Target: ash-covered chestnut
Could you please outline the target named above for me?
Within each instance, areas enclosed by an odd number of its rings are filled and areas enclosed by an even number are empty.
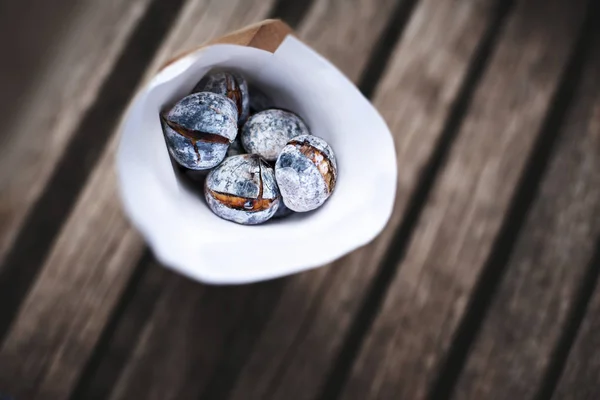
[[[191,93],[204,92],[211,92],[223,95],[229,98],[236,104],[238,111],[238,122],[242,123],[249,117],[249,107],[250,101],[248,88],[248,84],[242,75],[236,72],[220,71],[216,70],[208,73],[199,81],[193,89]]]
[[[237,109],[233,101],[224,96],[209,92],[202,92],[189,95],[181,100],[170,110],[161,116],[163,130],[169,151],[174,160],[183,167],[195,170],[209,169],[217,165],[225,158],[229,145],[235,138],[237,134]]]
[[[216,168],[209,173],[205,185],[205,197],[210,208],[218,217],[238,223],[250,225],[263,223],[272,217],[277,210],[280,203],[280,196],[275,180],[274,171],[265,161],[256,155],[245,154],[229,157]]]
[[[242,129],[241,136],[242,144],[248,153],[257,154],[269,161],[275,161],[281,151],[288,141],[294,137],[301,135],[309,135],[310,131],[302,119],[295,114],[291,112],[279,109],[270,109],[256,113],[249,118]]]
[[[331,195],[334,191],[337,177],[337,166],[333,150],[323,139],[310,135],[304,135],[291,139],[280,153],[275,166],[276,179],[284,204],[290,209],[297,212],[304,212],[314,210],[323,204]]]

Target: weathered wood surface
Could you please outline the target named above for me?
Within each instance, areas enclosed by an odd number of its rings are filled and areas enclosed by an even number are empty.
[[[37,86],[38,80],[47,65],[43,62],[54,53],[56,46],[60,44],[64,38],[65,30],[71,25],[73,16],[77,14],[76,0],[56,0],[51,3],[37,0],[25,0],[17,2],[4,1],[0,3],[0,46],[3,50],[4,60],[0,65],[0,82],[2,89],[0,96],[0,111],[5,130],[20,115],[19,111],[26,107],[26,95]],[[15,34],[13,22],[18,19],[22,27],[35,25],[36,29],[23,29],[19,34]],[[2,131],[0,137],[6,132]]]
[[[548,390],[541,386],[554,384],[543,381],[547,370],[554,363],[559,342],[577,303],[582,282],[590,279],[586,274],[600,235],[600,113],[600,55],[597,29],[595,41],[589,41],[590,33],[586,33],[584,39],[594,52],[590,58],[582,57],[586,65],[584,73],[576,66],[572,72],[575,79],[565,83],[569,86],[576,85],[575,100],[570,106],[566,123],[560,132],[547,172],[540,185],[540,190],[524,227],[520,234],[500,285],[457,387],[454,398],[459,399],[493,398],[501,392],[500,398],[531,399],[539,393],[543,394]],[[550,129],[560,129],[554,124]],[[582,81],[575,83],[582,74]],[[579,400],[585,397],[573,396]],[[599,377],[597,368],[595,378]]]
[[[598,332],[600,328],[600,292],[598,282],[598,273],[600,269],[600,238],[596,242],[595,256],[590,260],[590,268],[591,272],[587,278],[590,279],[589,285],[591,289],[596,288],[586,313],[585,318],[567,361],[562,375],[557,383],[557,387],[552,400],[592,400],[600,397],[600,386],[598,379],[600,372],[600,342]],[[598,146],[598,131],[596,126],[594,146]],[[572,333],[576,333],[577,325]],[[556,379],[560,378],[557,373]]]
[[[67,10],[73,15],[71,22],[65,21],[69,35],[45,60],[41,81],[35,85],[26,109],[16,120],[16,124],[4,130],[0,152],[0,291],[2,298],[0,305],[0,339],[4,338],[22,300],[33,281],[64,220],[71,210],[79,189],[102,149],[108,132],[113,129],[135,86],[137,69],[143,67],[156,44],[151,41],[144,44],[140,43],[147,39],[152,40],[168,22],[169,12],[159,4],[140,0],[126,2],[116,0],[101,3],[89,1],[79,3],[77,8]],[[27,24],[27,17],[14,20],[19,25],[17,31]],[[153,27],[152,33],[146,32],[149,22]],[[166,20],[157,23],[157,13]],[[116,67],[120,73],[111,73]]]
[[[0,158],[0,391],[21,399],[338,399],[500,398],[545,399],[552,394],[597,278],[599,253],[598,72],[597,39],[577,41],[586,13],[591,27],[598,18],[586,10],[586,1],[499,0],[314,0],[308,3],[291,0],[140,0],[111,2],[81,2],[64,16],[65,26],[46,41],[59,49],[52,61],[33,71],[41,78],[24,97],[33,99],[2,137]],[[172,57],[207,40],[268,17],[285,15],[301,38],[333,62],[373,100],[393,131],[399,163],[398,195],[393,216],[383,233],[371,244],[322,269],[272,281],[237,287],[212,287],[193,282],[158,265],[121,212],[113,168],[116,145],[115,125],[134,89]],[[600,295],[595,294],[554,398],[596,398],[600,392],[595,332]],[[48,143],[32,141],[40,130],[47,132]]]
[[[64,398],[68,395],[93,348],[143,250],[143,242],[125,219],[120,208],[114,172],[114,156],[117,140],[116,136],[110,141],[43,266],[39,277],[21,308],[19,316],[0,350],[0,386],[10,388],[13,395],[28,398]],[[256,3],[254,8],[248,1],[214,2],[200,0],[187,3],[173,29],[148,71],[147,77],[172,56],[198,43],[265,18],[270,6],[262,1]]]
[[[576,238],[580,237],[580,242],[567,257],[585,262],[587,269],[580,286],[578,295],[579,303],[569,316],[572,327],[565,335],[571,334],[574,341],[572,349],[566,336],[562,354],[555,354],[556,358],[565,357],[564,372],[560,375],[562,365],[557,363],[557,373],[553,377],[557,386],[552,400],[590,400],[600,398],[600,339],[600,286],[598,282],[600,265],[600,184],[600,29],[596,29],[592,45],[594,49],[585,74],[584,82],[579,91],[580,98],[573,116],[573,136],[568,147],[570,158],[565,157],[565,163],[571,162],[565,166],[572,170],[568,193],[577,190],[577,200],[574,207],[569,207],[578,218],[584,219],[579,226]],[[579,312],[583,320],[578,334],[577,331]],[[586,301],[591,295],[591,302],[587,306]]]
[[[43,59],[26,60],[39,65],[37,73],[27,76],[34,82],[26,82],[31,88],[23,94],[24,111],[12,120],[5,121],[0,137],[0,262],[4,259],[27,215],[36,201],[40,196],[77,128],[98,96],[123,51],[133,31],[150,4],[150,0],[113,0],[104,2],[83,1],[76,6],[64,0],[53,4],[53,12],[48,15],[61,28],[63,40],[52,47],[37,35],[29,33],[27,43],[33,46],[39,41],[51,49],[40,49]],[[2,79],[8,87],[17,73],[8,69]],[[38,24],[42,16],[32,21],[25,19],[24,23]],[[59,17],[57,9],[68,15],[69,19]],[[35,4],[33,10],[48,8],[44,5]],[[90,138],[89,143],[94,144],[95,140]],[[14,178],[18,170],[18,179]]]
[[[349,399],[382,398],[422,399],[426,397],[449,348],[467,304],[470,295],[491,251],[528,156],[548,110],[561,73],[567,62],[583,19],[585,1],[576,2],[524,0],[516,3],[502,32],[487,69],[479,84],[446,163],[429,197],[404,259],[400,261],[398,274],[394,277],[388,295],[358,358],[343,397]]]

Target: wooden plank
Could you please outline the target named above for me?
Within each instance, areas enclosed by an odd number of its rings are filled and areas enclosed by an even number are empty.
[[[382,34],[392,15],[397,4],[402,4],[406,0],[388,0],[366,1],[354,0],[350,2],[343,0],[313,0],[313,4],[298,30],[298,36],[315,50],[326,57],[352,81],[357,82],[364,71],[373,49],[379,43]]]
[[[0,386],[16,398],[66,398],[73,387],[132,271],[143,248],[141,239],[124,218],[119,204],[114,173],[114,156],[117,140],[114,136],[59,237],[36,283],[30,292],[0,352]],[[205,40],[261,19],[269,12],[270,3],[262,1],[252,2],[237,0],[223,1],[195,0],[188,2],[174,28],[148,71],[148,77],[174,54]]]
[[[490,61],[489,67],[476,90],[468,113],[452,146],[445,167],[434,186],[419,220],[404,258],[399,264],[383,305],[363,345],[343,395],[345,399],[387,398],[424,399],[449,348],[466,308],[466,304],[491,250],[535,139],[541,127],[563,69],[566,65],[584,14],[584,2],[524,0],[516,4]]]
[[[600,146],[599,126],[600,94],[600,54],[597,35],[594,54],[588,62],[585,73],[569,115],[538,196],[512,254],[504,277],[491,306],[456,389],[454,399],[492,398],[496,397],[520,399],[536,398],[545,375],[579,294],[582,280],[587,278],[586,271],[596,245],[596,237],[600,236]]]
[[[70,19],[64,21],[62,40],[51,48],[50,54],[45,54],[44,67],[24,100],[27,105],[7,130],[3,130],[0,151],[0,264],[5,257],[28,213],[42,192],[62,154],[85,114],[96,100],[101,88],[115,65],[135,27],[150,4],[150,0],[117,0],[101,2],[91,0],[82,2],[72,9]]]
[[[585,316],[572,347],[565,350],[570,350],[562,375],[557,383],[557,387],[551,399],[556,400],[594,400],[600,398],[600,383],[598,379],[600,372],[600,337],[597,332],[600,327],[600,285],[598,285],[598,275],[600,271],[600,236],[597,241],[594,257],[590,261],[590,273],[587,278],[591,280],[587,285],[594,291],[586,311],[582,309]],[[595,112],[596,116],[594,121],[590,123],[590,134],[596,138],[589,136],[586,140],[598,148],[599,139],[598,118],[599,103],[596,103]],[[598,157],[598,151],[593,162],[597,171]]]
[[[244,312],[244,305],[256,295],[256,286],[248,285],[240,287],[203,287],[194,282],[178,276],[172,276],[167,281],[153,317],[145,328],[130,364],[122,376],[111,397],[116,399],[149,398],[161,399],[198,398],[201,391],[213,374],[214,361],[227,341],[232,322]]]
[[[203,2],[194,0],[184,8],[179,19],[147,71],[146,80],[151,78],[156,72],[160,68],[170,61],[174,56],[178,56],[187,51],[226,34],[265,19],[273,5],[273,0],[265,1],[261,3],[255,0],[246,3],[233,1],[220,3],[208,0]],[[234,6],[237,10],[227,10]]]
[[[167,62],[161,65],[160,69],[164,69],[174,62],[207,46],[219,44],[235,44],[241,46],[253,47],[270,52],[275,52],[288,35],[293,34],[292,28],[286,23],[280,19],[265,19],[258,22],[218,37],[212,39],[198,45],[197,44],[176,55],[171,57]]]
[[[64,38],[65,30],[72,25],[72,20],[78,16],[77,0],[56,0],[51,3],[43,0],[25,0],[17,2],[0,2],[0,46],[5,56],[4,62],[0,63],[0,107],[4,129],[0,133],[0,138],[10,131],[14,121],[18,119],[21,109],[27,106],[27,99],[39,84],[39,79],[47,65],[47,60],[52,59]],[[35,29],[23,29],[23,27],[35,27]]]
[[[78,381],[69,397],[71,399],[102,400],[108,398],[130,355],[133,345],[137,340],[147,320],[157,306],[157,300],[162,292],[165,280],[173,273],[158,265],[148,251],[140,260],[132,276],[110,318],[103,328],[103,332],[94,349],[81,371]],[[135,299],[129,302],[125,299]]]
[[[161,399],[199,398],[225,398],[225,396],[210,396],[206,395],[215,379],[220,379],[217,368],[223,349],[232,346],[231,335],[236,335],[238,339],[252,333],[260,324],[277,294],[277,289],[282,287],[277,280],[238,287],[206,287],[179,276],[171,276],[166,280],[165,289],[159,299],[155,312],[138,340],[131,344],[136,345],[133,354],[116,385],[110,399],[150,398]],[[244,325],[236,326],[241,320],[245,321]]]
[[[290,279],[273,315],[260,338],[236,385],[232,399],[278,399],[283,398],[306,399],[317,398],[334,364],[349,328],[361,305],[400,223],[411,193],[417,184],[420,172],[434,150],[469,67],[470,62],[489,24],[493,1],[461,1],[441,2],[434,0],[425,0],[418,3],[401,41],[396,45],[388,68],[375,95],[374,103],[382,113],[394,134],[399,163],[398,192],[394,214],[386,229],[373,243],[326,268],[299,275]],[[320,398],[332,398],[326,392]]]

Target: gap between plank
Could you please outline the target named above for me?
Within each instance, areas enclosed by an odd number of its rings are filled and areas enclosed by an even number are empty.
[[[213,371],[210,379],[198,399],[228,399],[235,387],[235,383],[251,355],[255,345],[275,309],[288,281],[285,277],[278,279],[254,284],[256,293],[252,299],[245,307],[240,320],[236,322],[236,326],[229,332],[224,349],[225,349]]]
[[[340,352],[318,398],[322,400],[333,400],[339,398],[348,379],[357,356],[370,329],[381,307],[401,261],[405,254],[415,228],[439,173],[448,156],[470,104],[476,88],[487,66],[491,54],[496,45],[505,22],[514,2],[513,0],[498,0],[491,22],[476,50],[458,94],[449,114],[448,120],[432,154],[422,172],[417,186],[411,195],[401,224],[398,228],[377,273],[368,290],[367,295],[350,328]]]
[[[379,40],[373,50],[366,65],[362,75],[359,80],[358,87],[365,97],[371,98],[376,87],[388,64],[395,46],[400,40],[403,32],[418,1],[419,0],[400,0]]]
[[[182,6],[184,0],[155,0],[146,11],[135,30],[106,81],[95,103],[86,114],[41,195],[27,217],[10,250],[0,271],[0,291],[2,298],[0,305],[0,343],[3,342],[21,304],[34,281],[58,233],[63,225],[92,169],[98,160],[111,134],[115,129],[122,111],[126,106],[144,72]]]
[[[305,338],[308,331],[310,322],[313,321],[322,300],[330,286],[333,276],[332,274],[328,274],[320,284],[318,290],[314,296],[305,317],[302,322],[299,328],[296,332],[292,341],[279,363],[277,372],[270,380],[268,388],[268,393],[275,393],[279,386],[283,376],[287,373],[289,364],[288,359],[294,357],[294,349],[299,348],[302,339]]]
[[[283,19],[294,31],[300,25],[315,0],[278,0],[273,6],[268,18],[273,19]]]
[[[565,324],[564,328],[556,346],[550,358],[550,361],[542,379],[539,389],[533,400],[540,400],[551,399],[558,385],[561,376],[563,372],[570,352],[587,312],[592,297],[595,291],[598,287],[598,282],[600,274],[600,237],[598,237],[594,254],[591,259],[580,285],[577,296],[569,312],[569,317]]]
[[[480,330],[492,300],[501,282],[512,252],[527,218],[528,213],[533,204],[546,171],[556,143],[566,118],[577,88],[580,84],[585,58],[591,43],[589,32],[594,22],[590,10],[595,0],[589,0],[588,5],[588,12],[567,65],[560,78],[558,88],[554,94],[549,109],[528,160],[498,234],[468,304],[467,309],[452,341],[450,348],[433,384],[427,399],[449,399],[465,366],[469,352]]]
[[[84,399],[90,399],[89,388],[100,367],[103,356],[109,348],[120,321],[127,311],[131,303],[133,298],[139,294],[139,286],[138,284],[151,266],[155,259],[147,249],[141,257],[133,272],[121,297],[121,301],[117,305],[113,311],[111,316],[104,328],[101,335],[84,367],[71,395],[69,397],[70,400]],[[145,312],[141,319],[145,321],[152,312],[157,302],[158,296],[154,296],[150,301],[150,304],[146,307]],[[143,329],[144,324],[139,324],[132,340],[138,337]],[[111,382],[110,388],[114,387],[119,373],[114,376],[115,382]],[[119,371],[124,367],[125,363],[119,366]],[[98,397],[98,393],[93,393],[94,397]],[[104,388],[109,392],[109,387]]]

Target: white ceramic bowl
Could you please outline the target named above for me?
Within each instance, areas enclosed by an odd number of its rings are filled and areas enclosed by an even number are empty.
[[[222,44],[205,47],[174,62],[152,79],[133,101],[121,127],[121,140],[117,157],[117,165],[121,196],[127,214],[146,239],[159,260],[168,266],[194,279],[214,284],[237,284],[269,279],[298,272],[326,264],[367,243],[379,234],[391,215],[396,188],[397,172],[394,144],[389,130],[380,115],[347,78],[335,67],[293,36],[288,36],[274,53],[250,47]],[[214,66],[238,70],[276,100],[278,105],[296,112],[307,122],[314,134],[325,139],[335,151],[338,165],[338,180],[334,194],[320,209],[257,226],[244,226],[220,219],[211,212],[203,200],[180,183],[170,161],[159,119],[160,110],[185,96],[202,76]]]

